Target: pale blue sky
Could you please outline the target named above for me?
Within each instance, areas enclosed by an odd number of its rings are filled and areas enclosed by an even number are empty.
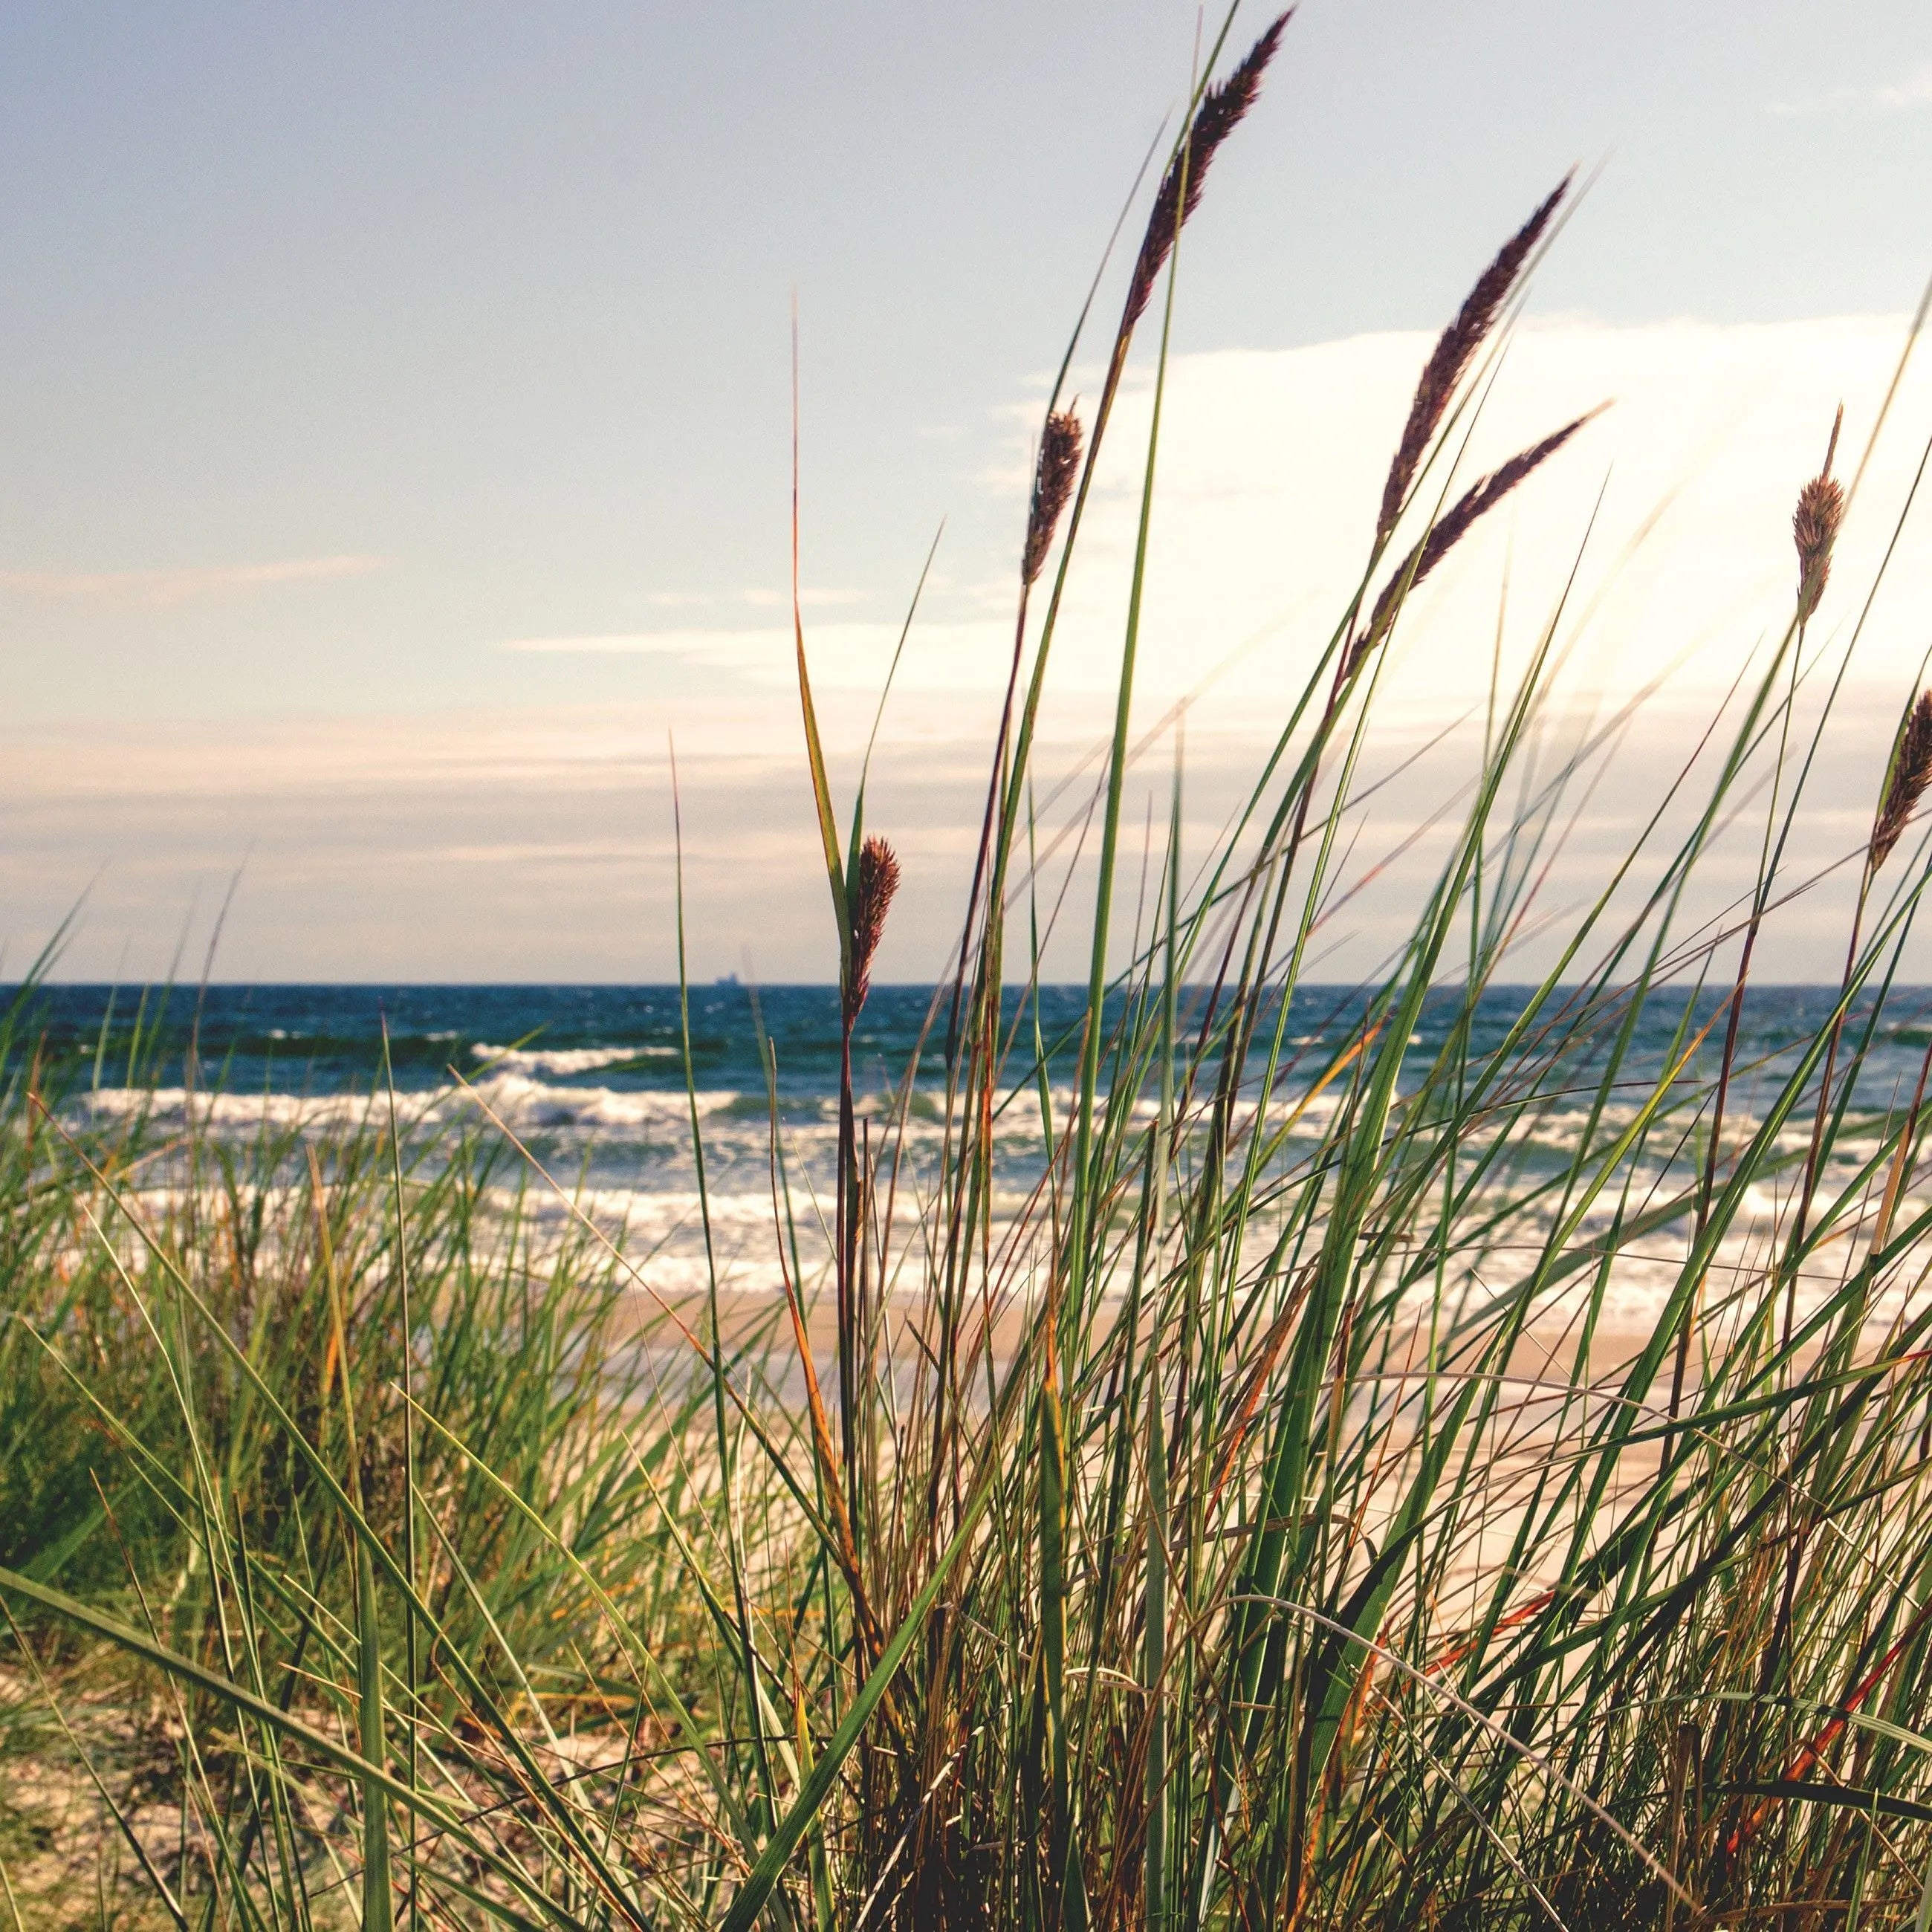
[[[940,516],[950,518],[934,616],[980,616],[1010,565],[1025,404],[1052,364],[1141,154],[1185,86],[1196,13],[1176,0],[817,4],[102,4],[8,5],[0,88],[0,597],[15,732],[184,731],[218,758],[226,724],[279,728],[323,714],[454,716],[471,707],[728,702],[736,674],[682,656],[512,652],[507,640],[760,623],[784,581],[789,302],[803,311],[807,576],[844,618],[890,619]],[[1932,31],[1919,4],[1466,0],[1310,0],[1292,26],[1262,106],[1222,161],[1186,258],[1179,338],[1184,350],[1282,350],[1369,332],[1437,327],[1496,242],[1573,160],[1606,167],[1537,285],[1538,312],[1753,323],[1909,309],[1932,262]],[[245,800],[171,846],[161,832],[124,912],[102,914],[98,944],[142,946],[225,850],[279,849]],[[28,801],[41,842],[12,894],[32,922],[105,862],[100,904],[116,905],[116,836]],[[324,902],[297,892],[257,935],[260,970],[346,970],[304,922]],[[512,947],[478,971],[537,970]]]
[[[787,304],[795,285],[803,309],[810,574],[826,586],[897,595],[942,513],[964,568],[994,512],[977,479],[1012,432],[1000,414],[1053,356],[1142,150],[1185,80],[1195,13],[1174,0],[790,5],[74,4],[10,8],[0,98],[0,284],[7,287],[0,566],[40,573],[199,569],[336,556],[382,560],[367,573],[128,610],[130,597],[13,596],[11,704],[43,714],[104,704],[128,716],[541,696],[563,674],[488,650],[495,637],[635,628],[652,592],[718,593],[783,581]],[[1262,114],[1224,163],[1187,268],[1184,345],[1269,348],[1439,322],[1492,243],[1573,158],[1610,166],[1538,288],[1538,305],[1621,319],[1763,320],[1908,307],[1932,260],[1932,29],[1915,5],[1782,4],[1548,4],[1548,0],[1312,0],[1294,25]],[[633,693],[635,664],[571,669]],[[1918,98],[1884,105],[1916,73]]]

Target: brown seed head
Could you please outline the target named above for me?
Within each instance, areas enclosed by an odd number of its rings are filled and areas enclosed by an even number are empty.
[[[1932,779],[1932,691],[1921,692],[1900,734],[1884,797],[1873,829],[1868,855],[1870,869],[1875,873],[1890,855]]]
[[[888,910],[898,886],[901,872],[896,857],[886,841],[875,836],[867,838],[862,846],[850,902],[851,936],[850,973],[847,1002],[848,1018],[855,1018],[868,993],[870,968],[882,935]]]
[[[1031,585],[1040,574],[1077,477],[1082,451],[1082,430],[1077,416],[1071,409],[1048,414],[1042,434],[1022,560],[1022,584]]]
[[[1293,10],[1292,8],[1274,20],[1227,80],[1204,91],[1187,136],[1169,165],[1156,195],[1130,284],[1119,334],[1124,342],[1144,312],[1160,272],[1172,250],[1179,230],[1198,207],[1214,153],[1252,107]]]
[[[1390,628],[1402,597],[1427,577],[1471,528],[1609,405],[1606,401],[1532,446],[1472,484],[1438,520],[1420,543],[1411,550],[1378,598],[1368,626],[1351,646],[1349,669]]]
[[[1816,608],[1828,581],[1834,544],[1844,514],[1845,500],[1842,488],[1831,474],[1832,462],[1843,419],[1843,404],[1838,410],[1823,468],[1802,488],[1792,518],[1793,537],[1798,562],[1797,618],[1800,624],[1808,620]]]
[[[1420,378],[1385,485],[1376,531],[1378,542],[1392,532],[1426,450],[1468,365],[1488,334],[1570,185],[1572,177],[1567,175],[1498,253],[1476,283],[1454,321],[1442,334]]]

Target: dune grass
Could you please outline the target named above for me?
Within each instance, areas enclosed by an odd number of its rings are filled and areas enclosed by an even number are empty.
[[[1346,818],[1408,590],[1578,427],[1565,424],[1491,476],[1456,458],[1515,303],[1562,204],[1554,194],[1504,249],[1444,333],[1367,532],[1359,590],[1257,772],[1246,808],[1211,850],[1184,850],[1178,764],[1164,847],[1131,889],[1123,824],[1143,568],[1153,521],[1168,292],[1215,152],[1255,103],[1281,28],[1195,97],[1129,280],[1094,406],[1051,398],[1018,577],[1021,614],[956,973],[936,1000],[926,1052],[868,1120],[848,1075],[829,1228],[796,1204],[774,1107],[772,1241],[788,1287],[767,1318],[706,1294],[653,1313],[639,1270],[586,1224],[537,1215],[544,1186],[480,1106],[472,1126],[413,1118],[378,1079],[365,1118],[246,1145],[88,1113],[18,1030],[5,1040],[0,1598],[10,1618],[7,1748],[98,1781],[105,1825],[87,1895],[8,1886],[25,1920],[215,1925],[1198,1928],[1932,1923],[1932,1205],[1917,1190],[1927,1122],[1917,1094],[1858,1082],[1892,1023],[1895,982],[1928,872],[1912,826],[1930,770],[1902,692],[1838,1000],[1773,1062],[1741,1064],[1739,1016],[1850,626],[1817,643],[1846,513],[1830,461],[1808,489],[1782,631],[1492,1024],[1552,855],[1604,760],[1625,754],[1550,729],[1562,615],[1493,700],[1438,871],[1387,970],[1311,1032],[1306,1014],[1316,928],[1349,887]],[[1034,740],[1067,572],[1123,372],[1151,332],[1151,430],[1115,727],[1095,800],[1085,1013],[1070,1036],[1042,1031]],[[798,673],[850,1034],[896,875],[819,743],[801,625]],[[1750,830],[1758,868],[1739,896],[1713,854]],[[1620,1328],[1634,1274],[1658,1284],[1653,1316]]]

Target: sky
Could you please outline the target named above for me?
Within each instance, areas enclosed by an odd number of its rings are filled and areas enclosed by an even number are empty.
[[[818,980],[835,970],[785,664],[794,304],[799,318],[803,580],[838,776],[849,788],[907,598],[943,524],[928,588],[885,724],[874,799],[908,858],[908,898],[880,970],[916,979],[944,961],[1010,615],[1028,445],[1048,380],[1141,163],[1186,94],[1198,16],[1170,0],[968,0],[960,5],[136,5],[7,6],[0,90],[0,274],[10,296],[0,362],[0,608],[11,673],[0,760],[0,930],[16,970],[72,914],[57,970],[84,979],[200,969],[221,907],[220,978],[625,980],[668,974],[674,872],[667,736],[678,744],[694,970]],[[1671,682],[1606,796],[1640,796],[1789,598],[1788,508],[1843,399],[1848,448],[1862,451],[1932,261],[1932,30],[1905,4],[1806,4],[1308,0],[1185,242],[1159,488],[1141,712],[1149,727],[1189,694],[1204,840],[1353,580],[1388,451],[1429,341],[1498,242],[1573,164],[1591,183],[1538,276],[1468,458],[1478,466],[1601,398],[1616,400],[1407,620],[1388,754],[1465,715],[1486,671],[1505,587],[1513,640],[1532,633],[1581,550],[1575,684],[1586,698],[1668,671]],[[1046,756],[1058,772],[1088,756],[1117,654],[1133,469],[1124,455],[1102,486],[1054,677]],[[1909,517],[1858,646],[1857,702],[1882,721],[1931,642],[1932,535]],[[1932,386],[1914,363],[1855,505],[1839,580],[1870,580],[1932,424]],[[1850,757],[1816,836],[1869,808]],[[1138,375],[1114,439],[1131,450],[1148,404]],[[1799,935],[1789,970],[1833,969]],[[1353,964],[1378,943],[1366,908]]]

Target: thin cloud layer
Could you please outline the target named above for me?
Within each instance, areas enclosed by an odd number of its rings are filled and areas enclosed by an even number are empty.
[[[1840,474],[1858,468],[1906,337],[1903,317],[1849,317],[1774,325],[1547,323],[1523,328],[1510,345],[1453,460],[1425,481],[1423,510],[1561,424],[1608,400],[1612,406],[1517,492],[1409,602],[1391,653],[1402,699],[1430,706],[1476,698],[1486,687],[1500,624],[1508,661],[1517,661],[1555,621],[1580,687],[1617,695],[1666,676],[1688,691],[1724,688],[1750,650],[1787,620],[1794,584],[1790,518],[1798,488],[1821,461],[1836,406],[1846,406]],[[1376,335],[1286,352],[1230,352],[1177,358],[1168,383],[1138,678],[1150,702],[1192,696],[1246,710],[1296,691],[1360,591],[1388,458],[1432,338],[1417,333]],[[1112,689],[1134,545],[1148,399],[1128,394],[1114,425],[1054,644],[1051,688],[1087,696]],[[1846,622],[1877,577],[1932,419],[1932,358],[1910,366],[1857,493],[1820,626]],[[740,674],[749,686],[788,686],[794,674],[789,622],[757,627],[672,627],[512,640],[520,652],[651,655]],[[1011,621],[935,597],[913,628],[896,680],[903,691],[997,691],[1010,665]],[[1909,674],[1922,646],[1912,616],[1932,590],[1932,552],[1907,530],[1861,636],[1856,675],[1879,681]],[[817,684],[876,692],[899,644],[899,622],[807,617],[806,638]],[[952,560],[974,583],[998,580],[1000,559]],[[1024,485],[1018,470],[1004,482],[1016,499]]]
[[[1760,639],[1782,631],[1796,585],[1790,519],[1798,488],[1821,462],[1836,406],[1846,407],[1840,473],[1857,469],[1906,339],[1903,319],[1851,317],[1792,324],[1720,326],[1684,321],[1624,328],[1576,321],[1523,328],[1510,344],[1449,475],[1424,483],[1424,508],[1607,397],[1614,406],[1526,484],[1412,600],[1399,626],[1389,680],[1415,701],[1436,704],[1480,694],[1501,626],[1506,656],[1519,662],[1551,622],[1572,649],[1576,683],[1617,694],[1668,674],[1684,689],[1721,689]],[[1223,690],[1244,703],[1297,688],[1360,589],[1384,472],[1429,338],[1376,336],[1289,352],[1185,357],[1174,369],[1166,406],[1142,664],[1148,689],[1178,692],[1224,662]],[[1847,522],[1820,628],[1846,622],[1878,573],[1932,422],[1932,358],[1910,367]],[[1142,400],[1120,424],[1063,650],[1062,674],[1072,682],[1109,681],[1132,550]],[[1858,646],[1862,676],[1908,675],[1924,644],[1915,620],[1932,589],[1932,550],[1910,539],[1900,544]]]
[[[1892,114],[1932,106],[1932,63],[1924,63],[1896,80],[1862,85],[1840,85],[1817,94],[1770,102],[1768,111],[1784,118],[1850,113]]]
[[[290,584],[364,576],[383,568],[388,559],[368,554],[343,554],[249,563],[161,568],[80,572],[18,569],[0,569],[0,591],[34,598],[96,602],[111,606],[158,609]]]
[[[76,975],[162,971],[190,902],[212,908],[245,854],[248,866],[224,940],[224,970],[266,976],[650,979],[671,970],[669,734],[676,734],[684,806],[688,904],[696,970],[822,979],[832,961],[800,745],[788,622],[567,632],[514,640],[512,650],[568,662],[642,653],[662,659],[670,694],[648,700],[208,726],[196,731],[20,730],[0,763],[0,802],[12,829],[0,866],[16,958],[42,939],[95,879],[65,964]],[[1899,319],[1854,317],[1773,326],[1544,324],[1517,335],[1456,460],[1464,482],[1608,395],[1616,405],[1512,499],[1411,602],[1392,640],[1363,781],[1380,784],[1349,824],[1361,866],[1381,869],[1324,930],[1322,973],[1368,972],[1441,855],[1440,812],[1467,775],[1458,720],[1479,715],[1499,644],[1506,676],[1553,622],[1578,718],[1666,677],[1594,794],[1549,890],[1576,893],[1652,810],[1742,663],[1789,622],[1796,580],[1790,516],[1844,400],[1839,474],[1857,472],[1905,336]],[[1183,356],[1169,382],[1137,694],[1130,817],[1162,818],[1180,710],[1186,709],[1187,849],[1205,851],[1359,588],[1388,458],[1429,338],[1379,335],[1292,351]],[[914,625],[868,784],[868,820],[892,836],[908,880],[883,974],[915,979],[943,970],[963,887],[1012,632],[975,593]],[[1834,652],[1858,632],[1846,726],[1822,754],[1798,861],[1823,871],[1869,830],[1874,764],[1922,669],[1932,553],[1919,512],[1902,516],[1932,418],[1932,371],[1914,364],[1861,480],[1812,642]],[[1055,645],[1039,757],[1040,852],[1076,873],[1048,944],[1049,970],[1079,970],[1087,801],[1101,769],[1132,544],[1148,398],[1123,399]],[[836,788],[848,800],[899,624],[807,614],[806,634]],[[1767,944],[1772,972],[1830,974],[1829,879],[1790,934]],[[956,580],[982,585],[1012,561],[956,557]],[[874,608],[894,608],[908,586],[878,585]]]

